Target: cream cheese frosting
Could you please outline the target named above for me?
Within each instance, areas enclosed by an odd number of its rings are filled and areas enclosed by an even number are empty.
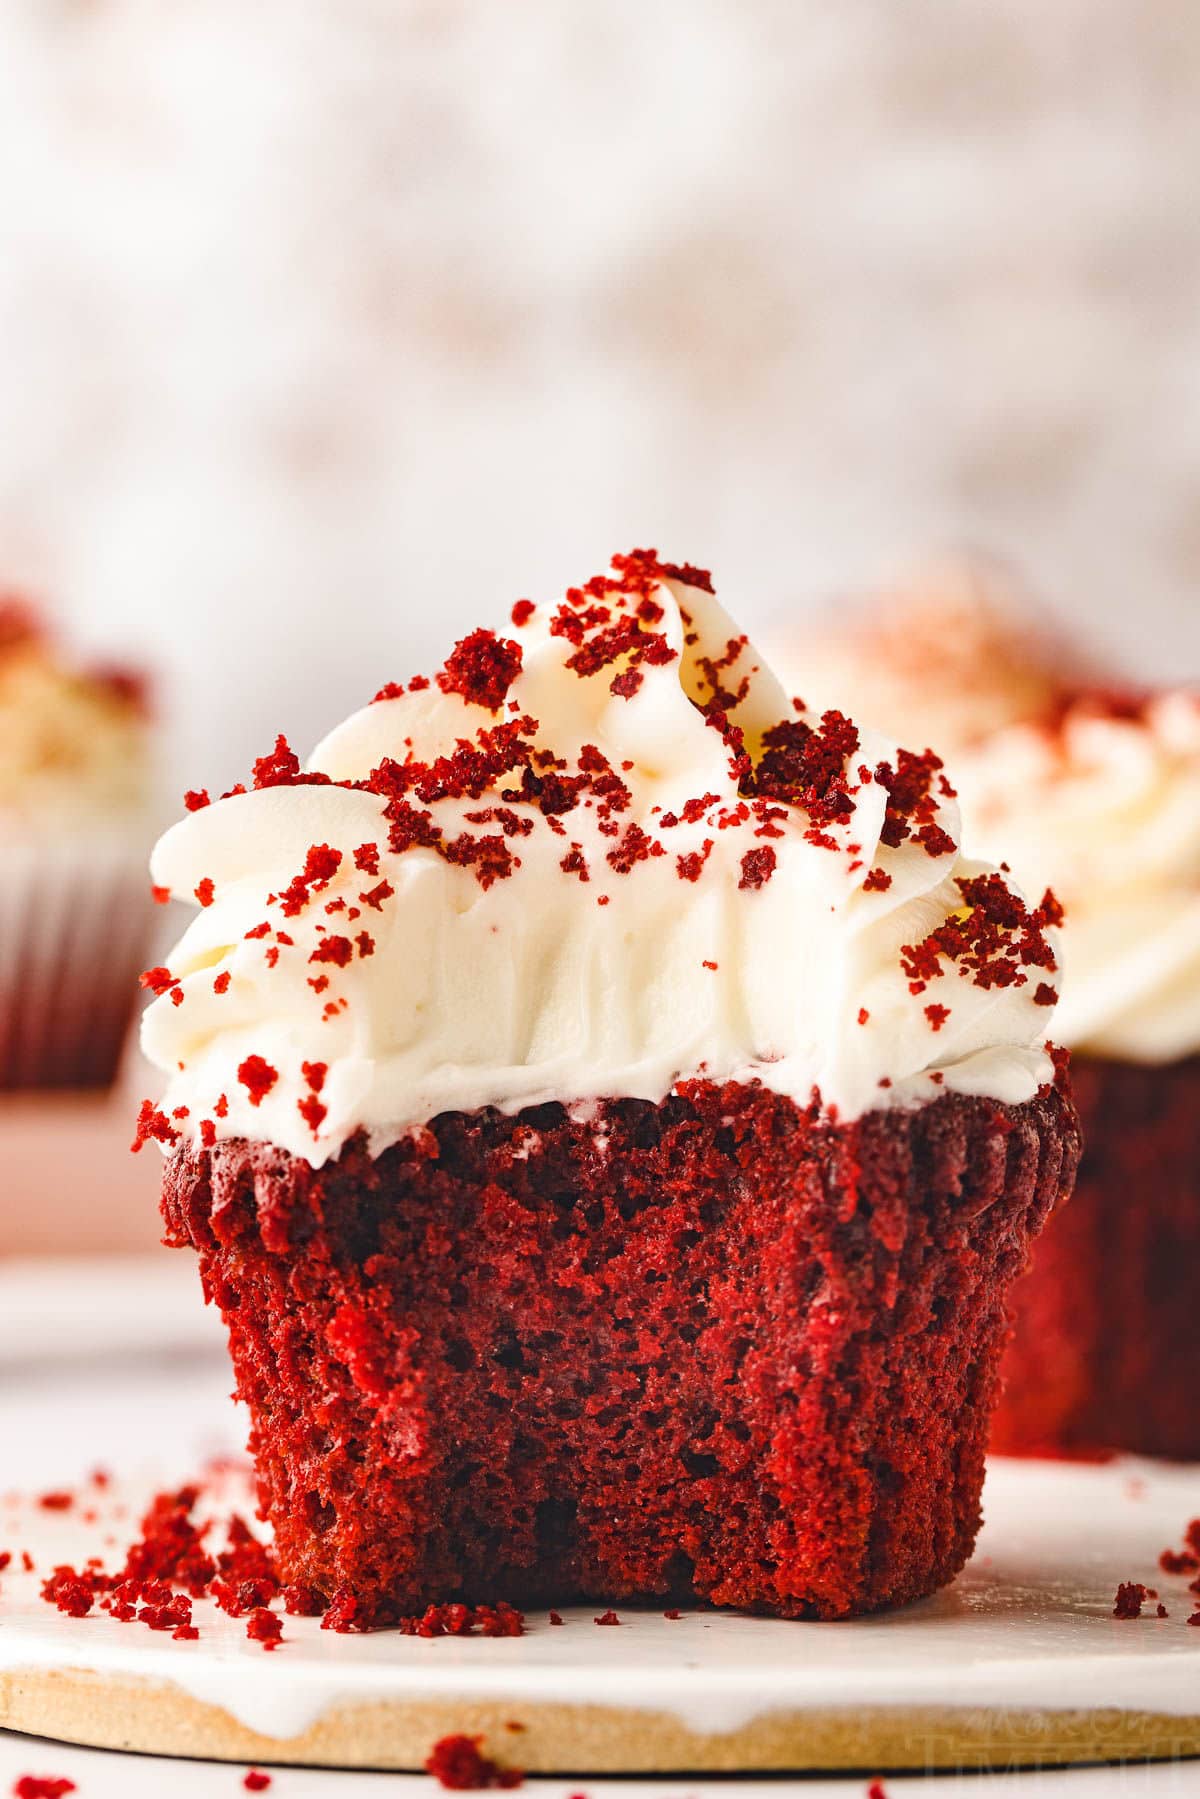
[[[948,1089],[1021,1104],[1054,1075],[1046,1041],[1057,984],[1056,910],[1028,908],[993,870],[959,854],[957,805],[936,757],[912,757],[833,713],[815,719],[790,698],[718,604],[702,572],[663,564],[649,550],[614,560],[614,571],[546,606],[520,601],[504,629],[465,638],[435,680],[391,688],[323,739],[303,770],[283,742],[256,769],[256,788],[197,806],[157,844],[152,880],[200,909],[160,970],[141,1033],[147,1057],[170,1078],[160,1108],[144,1107],[142,1132],[171,1142],[262,1138],[319,1167],[361,1130],[374,1154],[440,1112],[630,1097],[661,1101],[682,1078],[752,1081],[852,1119],[875,1107],[918,1104]]]
[[[955,770],[972,845],[1005,856],[1022,882],[1050,884],[1065,907],[1068,968],[1054,1033],[1065,1044],[1086,1053],[1144,1063],[1163,1063],[1200,1052],[1200,694],[1176,692],[1124,703],[1084,694],[1050,722],[1015,725],[957,760]]]

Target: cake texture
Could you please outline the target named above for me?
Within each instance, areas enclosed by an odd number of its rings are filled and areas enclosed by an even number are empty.
[[[1007,1287],[1050,1208],[1068,1192],[1078,1149],[1063,1060],[1046,1039],[1058,989],[1059,906],[1051,892],[1029,902],[994,868],[961,855],[954,792],[933,752],[910,752],[788,696],[718,604],[706,573],[637,550],[554,605],[516,602],[508,629],[471,632],[433,678],[390,685],[301,762],[283,738],[256,766],[252,789],[188,795],[189,814],[155,850],[154,884],[197,904],[197,917],[161,967],[148,970],[143,1046],[167,1079],[164,1098],[144,1103],[136,1137],[163,1145],[168,1239],[198,1251],[206,1292],[223,1310],[280,1564],[338,1629],[370,1625],[459,1593],[478,1601],[692,1597],[795,1616],[843,1616],[927,1593],[957,1570],[972,1545]]]
[[[143,865],[152,833],[149,817],[149,727],[143,683],[127,670],[76,667],[55,642],[37,612],[26,602],[0,594],[0,1090],[104,1088],[112,1082],[130,1026],[138,971],[145,958],[152,909]]]
[[[1200,1378],[1200,1341],[1192,1270],[1200,1253],[1200,1056],[1157,1067],[1077,1056],[1071,1067],[1085,1144],[1074,1197],[1040,1243],[1030,1271],[1014,1288],[1014,1337],[1005,1363],[1005,1383],[994,1426],[993,1446],[1002,1453],[1091,1455],[1119,1448],[1189,1461],[1200,1455],[1200,1430],[1193,1398]]]
[[[559,1105],[516,1114],[449,1114],[373,1161],[359,1141],[319,1171],[271,1147],[232,1141],[171,1157],[163,1194],[169,1241],[197,1249],[205,1288],[228,1323],[239,1392],[251,1410],[260,1493],[284,1574],[315,1589],[340,1623],[367,1626],[433,1600],[499,1594],[520,1605],[591,1599],[704,1600],[792,1617],[838,1617],[920,1597],[951,1578],[968,1558],[977,1528],[987,1429],[1005,1326],[1004,1295],[1045,1218],[1068,1184],[1079,1143],[1070,1103],[1054,1089],[1017,1108],[953,1094],[915,1111],[874,1112],[847,1126],[761,1087],[693,1082],[661,1104],[614,1100],[577,1119]]]

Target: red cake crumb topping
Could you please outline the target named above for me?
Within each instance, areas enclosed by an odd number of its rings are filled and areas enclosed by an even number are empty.
[[[934,1003],[926,1006],[923,1010],[933,1032],[939,1032],[951,1015],[951,1009],[946,1006]]]
[[[279,1079],[277,1070],[258,1054],[252,1054],[239,1065],[237,1073],[239,1082],[246,1087],[251,1106],[258,1107]]]
[[[459,641],[437,678],[441,691],[458,693],[469,703],[494,711],[499,710],[522,667],[522,650],[512,639],[501,639],[490,629],[480,628]]]
[[[672,1608],[665,1611],[663,1615],[666,1620],[676,1621],[682,1618],[682,1613],[680,1609],[676,1608]]]
[[[327,844],[311,845],[307,852],[304,868],[289,884],[277,898],[285,916],[297,916],[309,902],[315,892],[321,891],[333,879],[341,865],[343,853]]]
[[[910,838],[919,842],[929,856],[935,858],[954,851],[956,842],[935,820],[938,802],[933,790],[934,780],[943,768],[941,760],[929,749],[919,756],[900,748],[895,769],[885,761],[874,769],[874,779],[887,790],[888,798],[880,840],[890,847],[898,847]],[[938,786],[943,797],[952,797],[953,791],[943,777]]]
[[[207,789],[187,790],[184,795],[184,807],[190,813],[204,808],[212,804]]]
[[[157,965],[142,972],[139,977],[139,986],[152,992],[156,997],[179,985],[178,981],[165,965]]]
[[[165,905],[169,903],[172,897],[170,887],[152,884],[150,889],[152,901],[157,905]]]
[[[502,1767],[482,1753],[483,1737],[457,1734],[443,1737],[435,1743],[424,1764],[427,1771],[446,1789],[467,1791],[494,1788],[513,1788],[522,1784],[523,1774],[520,1769]]]
[[[49,1511],[63,1511],[71,1508],[74,1502],[74,1496],[71,1492],[63,1490],[56,1490],[44,1493],[39,1497],[37,1503],[41,1509]]]
[[[925,991],[928,982],[945,974],[943,960],[954,964],[982,990],[1024,985],[1028,978],[1024,970],[1030,966],[1051,969],[1056,966],[1053,950],[1044,933],[1047,928],[1061,921],[1061,909],[1051,893],[1046,894],[1041,905],[1031,912],[998,873],[957,879],[966,914],[951,915],[919,944],[902,946],[901,963],[914,995]]]
[[[310,785],[329,785],[329,777],[321,773],[302,773],[300,759],[290,747],[285,736],[280,733],[271,752],[256,761],[253,768],[253,789],[257,791],[279,786]],[[245,791],[240,784],[223,797],[232,797]]]
[[[620,1619],[612,1609],[606,1611],[601,1615],[594,1618],[594,1623],[601,1626],[618,1626],[620,1623]]]
[[[528,599],[521,599],[514,603],[511,614],[511,621],[515,628],[520,628],[527,624],[536,611],[535,603]]]
[[[1114,1618],[1125,1620],[1137,1619],[1141,1616],[1142,1606],[1148,1600],[1158,1598],[1155,1590],[1137,1582],[1122,1582],[1118,1586],[1115,1596],[1112,1614]]]
[[[269,1789],[272,1783],[272,1778],[267,1772],[251,1769],[244,1776],[243,1785],[246,1790],[253,1793],[261,1793]]]
[[[857,727],[837,711],[827,711],[816,728],[801,719],[786,719],[763,734],[763,755],[743,784],[749,793],[803,809],[817,828],[846,821],[855,809],[846,763],[859,744]]]
[[[332,935],[324,938],[316,947],[309,956],[310,963],[330,962],[339,967],[346,967],[353,957],[353,945],[350,939],[339,935]]]
[[[136,1124],[135,1134],[131,1147],[134,1153],[139,1152],[146,1142],[153,1139],[167,1145],[173,1145],[179,1141],[179,1134],[168,1118],[147,1099],[142,1102]]]
[[[871,1782],[867,1789],[866,1799],[888,1799],[885,1787],[882,1781],[876,1780]]]
[[[215,896],[215,888],[214,881],[209,877],[203,877],[195,889],[195,896],[201,908],[208,908],[213,904]]]
[[[46,1777],[30,1775],[25,1775],[18,1778],[12,1790],[15,1799],[65,1799],[65,1796],[76,1791],[76,1783],[65,1777]]]
[[[768,845],[746,851],[741,862],[741,877],[739,881],[739,890],[760,890],[770,879],[775,870],[777,862],[776,851]]]
[[[552,1609],[549,1613],[549,1623],[553,1626],[562,1626],[565,1621],[560,1613]]]

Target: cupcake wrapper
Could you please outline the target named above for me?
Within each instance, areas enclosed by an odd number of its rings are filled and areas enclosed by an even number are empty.
[[[75,846],[21,846],[6,849],[0,867],[0,1090],[101,1088],[113,1082],[137,996],[137,979],[147,947],[151,915],[142,845],[91,844]]]
[[[1004,1364],[1005,1389],[995,1424],[994,1448],[1009,1454],[1089,1455],[1119,1450],[1191,1460],[1200,1458],[1200,1416],[1195,1397],[1200,1380],[1200,1327],[1195,1272],[1200,1259],[1200,1056],[1157,1067],[1075,1056],[1072,1071],[1085,1142],[1074,1199],[1040,1242],[1031,1271],[1014,1289],[1014,1336]]]
[[[451,1597],[522,1604],[671,1596],[796,1617],[840,1617],[914,1599],[949,1581],[968,1557],[977,1531],[987,1429],[1005,1328],[1005,1294],[1046,1214],[1069,1187],[1079,1144],[1071,1102],[1055,1090],[1018,1109],[958,1096],[840,1126],[762,1088],[694,1082],[661,1105],[610,1100],[584,1123],[557,1105],[514,1116],[448,1114],[372,1162],[361,1139],[319,1172],[268,1145],[231,1141],[169,1160],[163,1190],[169,1241],[198,1248],[205,1289],[224,1312],[241,1396],[251,1408],[259,1489],[285,1577],[325,1595],[341,1628],[385,1621]]]

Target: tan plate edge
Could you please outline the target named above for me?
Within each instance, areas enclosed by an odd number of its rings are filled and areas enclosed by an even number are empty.
[[[349,1768],[419,1769],[437,1738],[452,1732],[483,1736],[489,1755],[534,1774],[668,1773],[997,1768],[1200,1756],[1200,1719],[1136,1711],[1054,1711],[892,1707],[775,1711],[727,1733],[698,1733],[670,1714],[621,1707],[449,1699],[366,1703],[336,1708],[298,1736],[282,1741],[247,1728],[219,1707],[197,1700],[173,1684],[96,1676],[80,1669],[0,1672],[0,1727],[89,1746],[181,1757]]]

